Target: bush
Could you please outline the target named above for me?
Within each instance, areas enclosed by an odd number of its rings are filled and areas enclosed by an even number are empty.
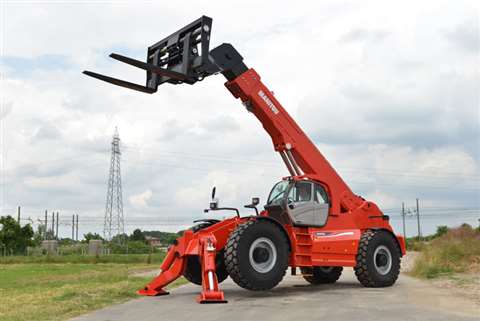
[[[449,229],[447,226],[437,226],[437,230],[434,236],[437,238],[442,236],[446,234],[447,234],[447,233]]]
[[[82,255],[88,252],[88,244],[73,244],[71,245],[67,245],[59,246],[58,249],[58,254],[61,255]]]
[[[406,241],[406,247],[408,251],[422,251],[426,244],[424,240],[422,239],[418,240],[417,238],[407,238]]]
[[[148,246],[145,242],[139,241],[128,241],[127,243],[121,244],[111,242],[108,246],[112,254],[148,254],[154,252],[158,252],[158,249],[149,245]]]
[[[422,252],[416,261],[411,274],[422,277],[431,278],[444,274],[455,272],[480,271],[480,231],[464,223],[461,227],[450,229],[442,236],[433,240],[429,243],[423,245]]]

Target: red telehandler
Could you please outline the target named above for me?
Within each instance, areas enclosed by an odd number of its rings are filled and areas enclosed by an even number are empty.
[[[389,217],[383,214],[377,205],[353,193],[349,187],[263,83],[258,73],[244,64],[242,57],[231,44],[225,43],[211,50],[209,46],[212,18],[203,16],[197,20],[148,48],[146,62],[111,53],[112,58],[145,70],[147,74],[146,86],[136,84],[84,70],[84,74],[120,86],[151,94],[162,84],[193,84],[219,72],[227,78],[225,85],[235,98],[240,98],[245,108],[257,118],[271,138],[275,151],[279,153],[290,174],[273,186],[263,211],[258,212],[259,198],[253,198],[251,204],[244,206],[256,210],[255,216],[241,216],[237,209],[219,207],[213,189],[209,211],[234,210],[236,215],[223,221],[211,219],[196,221],[197,225],[188,230],[171,245],[161,266],[161,273],[137,293],[149,296],[169,294],[163,288],[182,275],[191,282],[203,286],[197,301],[201,303],[225,302],[224,294],[218,287],[229,275],[236,284],[246,289],[257,291],[271,289],[281,281],[290,265],[292,274],[301,274],[306,281],[312,284],[335,283],[340,276],[344,267],[353,267],[359,282],[366,287],[384,287],[393,285],[399,274],[401,257],[405,254],[405,240],[395,233],[389,223]]]

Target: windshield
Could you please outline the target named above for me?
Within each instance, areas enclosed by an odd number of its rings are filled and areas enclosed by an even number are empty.
[[[280,205],[287,190],[289,185],[289,181],[281,181],[275,185],[270,193],[267,203],[267,205]]]

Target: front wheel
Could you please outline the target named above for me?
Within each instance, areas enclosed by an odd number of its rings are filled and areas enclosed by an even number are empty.
[[[385,287],[393,285],[397,280],[400,270],[400,249],[395,239],[389,232],[381,230],[367,230],[362,236],[359,245],[356,265],[354,268],[356,276],[360,283],[366,287]]]
[[[288,240],[284,233],[275,223],[264,220],[252,220],[239,225],[231,234],[225,248],[225,260],[226,268],[230,276],[236,284],[246,289],[258,291],[259,290],[267,290],[276,286],[282,279],[285,274],[288,265],[289,251],[289,247]]]

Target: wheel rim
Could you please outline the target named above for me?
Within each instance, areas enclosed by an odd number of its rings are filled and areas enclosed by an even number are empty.
[[[249,258],[250,264],[254,270],[260,273],[266,273],[270,271],[274,266],[277,260],[277,251],[275,246],[271,240],[264,237],[262,237],[255,240],[251,245],[249,251]]]
[[[389,273],[392,267],[392,255],[390,251],[386,246],[382,245],[380,245],[375,249],[373,258],[376,271],[381,275],[385,275]]]

